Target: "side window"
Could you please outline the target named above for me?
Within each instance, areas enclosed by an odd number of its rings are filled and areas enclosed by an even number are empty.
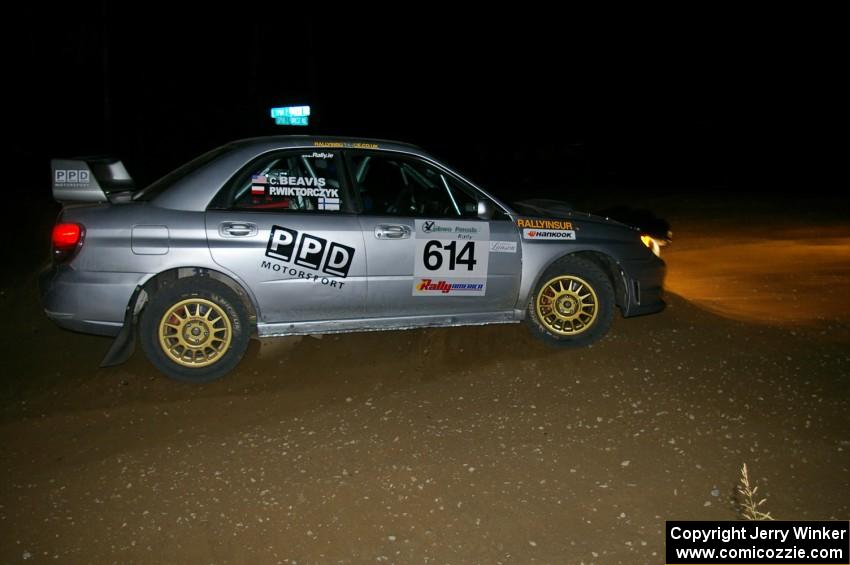
[[[305,212],[317,211],[328,212],[348,211],[350,204],[346,201],[341,181],[342,157],[338,152],[328,151],[302,150],[294,151],[289,150],[272,154],[255,161],[235,176],[227,186],[225,198],[216,198],[215,207],[228,209],[257,211],[268,210],[278,212],[290,211]]]
[[[473,189],[433,166],[416,159],[391,155],[369,154],[355,154],[350,157],[351,172],[355,189],[359,194],[364,214],[418,217],[477,217],[477,206],[478,196]]]

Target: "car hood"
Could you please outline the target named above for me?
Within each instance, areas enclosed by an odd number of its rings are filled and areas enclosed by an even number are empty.
[[[551,199],[530,199],[511,203],[515,212],[524,217],[541,218],[560,218],[579,219],[604,224],[625,227],[631,229],[637,229],[632,226],[613,219],[575,210],[569,202]]]

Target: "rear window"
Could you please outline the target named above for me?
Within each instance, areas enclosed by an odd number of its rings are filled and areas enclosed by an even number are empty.
[[[162,177],[137,193],[133,196],[133,200],[140,201],[148,201],[152,200],[179,181],[200,168],[227,152],[231,150],[231,146],[225,145],[212,150],[188,162]]]

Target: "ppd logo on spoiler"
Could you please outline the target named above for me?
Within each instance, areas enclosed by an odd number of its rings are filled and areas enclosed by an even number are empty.
[[[54,180],[55,184],[88,184],[90,177],[90,171],[83,169],[54,169]]]
[[[347,277],[355,252],[354,248],[334,242],[329,242],[325,239],[319,237],[280,226],[274,225],[271,231],[265,255],[271,258],[287,262],[313,270],[344,278]]]

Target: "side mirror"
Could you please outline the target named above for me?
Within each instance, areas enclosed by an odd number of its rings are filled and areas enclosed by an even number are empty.
[[[485,220],[491,220],[495,212],[494,208],[491,202],[484,200],[479,200],[477,204],[477,214],[478,218]]]

